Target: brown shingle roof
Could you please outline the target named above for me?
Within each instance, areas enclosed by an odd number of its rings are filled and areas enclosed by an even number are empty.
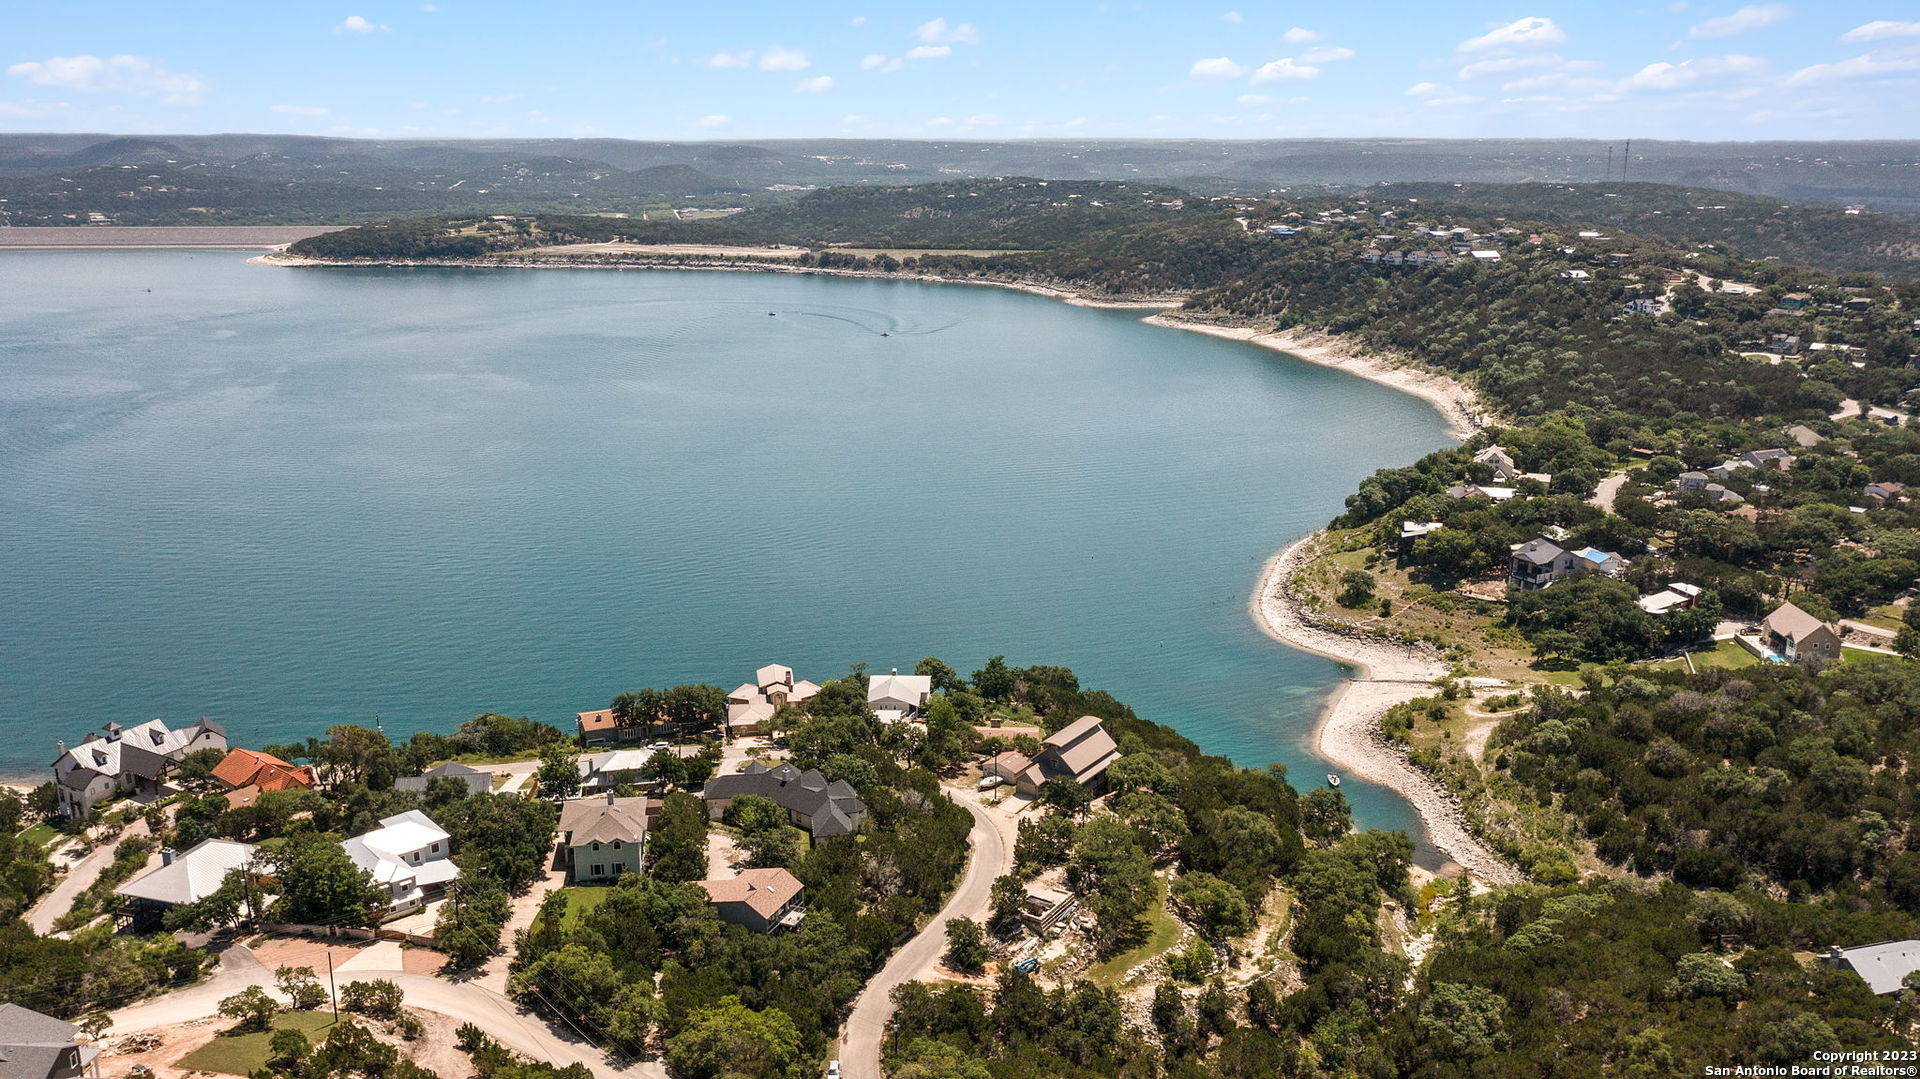
[[[800,893],[803,887],[800,881],[784,868],[744,870],[737,878],[706,880],[697,882],[714,904],[743,903],[763,919],[771,919],[776,912]]]
[[[614,729],[617,725],[611,708],[594,711],[584,711],[577,714],[580,730],[589,732]]]

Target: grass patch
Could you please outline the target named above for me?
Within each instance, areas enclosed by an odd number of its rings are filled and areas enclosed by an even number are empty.
[[[1118,987],[1133,968],[1162,954],[1172,948],[1179,938],[1180,928],[1165,909],[1164,884],[1157,876],[1154,880],[1154,894],[1148,912],[1149,927],[1145,941],[1137,947],[1090,968],[1083,978],[1104,989]]]
[[[306,1034],[311,1041],[318,1042],[334,1025],[332,1014],[325,1012],[282,1012],[275,1018],[272,1030],[242,1034],[217,1036],[210,1042],[177,1061],[175,1067],[235,1075],[246,1075],[265,1066],[270,1052],[269,1044],[273,1031],[283,1029],[297,1029]]]
[[[18,838],[23,839],[43,850],[60,834],[59,830],[44,821],[32,826],[19,834]]]
[[[605,901],[611,890],[606,887],[570,886],[559,890],[559,894],[565,896],[566,908],[562,918],[563,931],[571,933],[583,919]]]
[[[1711,668],[1736,669],[1758,665],[1761,661],[1733,639],[1717,641],[1714,647],[1689,653],[1696,671]],[[1675,659],[1652,664],[1656,669],[1685,671],[1687,667],[1685,660]]]

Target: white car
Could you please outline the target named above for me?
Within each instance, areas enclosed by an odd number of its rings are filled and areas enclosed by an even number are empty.
[[[990,775],[982,778],[977,785],[977,789],[983,791],[988,790],[1000,785],[1005,782],[1004,778],[996,775]]]
[[[650,752],[654,752],[671,751],[673,747],[671,743],[663,741],[656,741],[644,747],[645,751]]]
[[[841,1079],[841,1063],[837,1058],[829,1061],[828,1067],[826,1073],[827,1079]]]

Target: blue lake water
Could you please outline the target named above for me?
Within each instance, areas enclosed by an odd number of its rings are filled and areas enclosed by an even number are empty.
[[[234,251],[0,253],[0,775],[40,774],[56,746],[108,721],[220,719],[239,745],[296,739],[340,721],[443,730],[487,709],[561,723],[627,689],[695,680],[734,686],[767,661],[822,681],[861,661],[880,671],[935,654],[965,672],[997,652],[1014,664],[1056,663],[1242,764],[1285,763],[1303,788],[1326,772],[1304,746],[1341,667],[1273,644],[1250,622],[1246,605],[1261,565],[1278,547],[1327,520],[1362,476],[1447,444],[1442,420],[1421,400],[1248,345],[1141,324],[1139,312],[1082,309],[1011,291],[918,283],[705,272],[263,268]],[[1354,780],[1345,786],[1364,824],[1416,829],[1407,806]]]

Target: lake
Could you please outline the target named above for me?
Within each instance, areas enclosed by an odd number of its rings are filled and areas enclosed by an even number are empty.
[[[1340,666],[1272,643],[1246,613],[1259,569],[1277,549],[1335,515],[1360,478],[1449,443],[1440,417],[1422,400],[1250,345],[1140,323],[1141,312],[1083,309],[1006,289],[724,272],[275,268],[246,265],[243,251],[42,251],[0,254],[0,775],[43,775],[56,747],[108,721],[219,719],[239,746],[294,739],[342,722],[444,730],[483,710],[565,724],[623,690],[703,680],[731,688],[771,661],[821,682],[860,662],[879,672],[937,655],[965,673],[996,653],[1015,665],[1055,663],[1243,765],[1283,762],[1303,789],[1327,771],[1305,747]],[[1418,831],[1406,804],[1355,779],[1344,787],[1364,824]]]

